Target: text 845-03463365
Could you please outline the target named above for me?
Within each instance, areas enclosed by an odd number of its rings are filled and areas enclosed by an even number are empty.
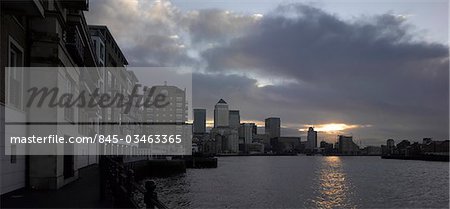
[[[139,143],[160,144],[178,144],[182,142],[181,135],[165,135],[163,134],[159,135],[155,134],[157,135],[126,135],[125,138],[121,138],[120,139],[118,135],[98,135],[98,142],[101,143],[118,143],[119,141],[123,141],[127,143]]]

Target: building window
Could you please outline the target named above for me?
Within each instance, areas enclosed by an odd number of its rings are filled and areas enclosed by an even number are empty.
[[[103,44],[104,43],[100,43],[100,54],[99,52],[100,56],[100,58],[103,62],[105,54],[104,52],[105,50],[104,51],[105,48]]]
[[[17,159],[16,160],[17,156],[17,150],[16,145],[11,145],[11,149],[10,162],[11,164],[15,164]]]
[[[69,100],[69,98],[67,98],[65,110],[64,115],[66,120],[74,122],[74,106],[69,106],[72,101]],[[71,80],[73,79],[67,78],[66,83],[66,93],[69,94],[74,95],[75,92],[74,81]]]
[[[24,66],[24,57],[23,48],[11,37],[9,37],[8,56],[8,66],[11,68],[8,68],[8,81],[7,79],[8,85],[8,103],[12,106],[18,109],[22,110],[23,84],[23,71],[22,67]]]

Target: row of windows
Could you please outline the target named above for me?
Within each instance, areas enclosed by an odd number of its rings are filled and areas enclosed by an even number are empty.
[[[119,57],[123,64],[124,62],[125,64],[125,58],[122,56],[121,55],[119,52],[120,50],[118,46],[112,41],[112,38],[107,38],[108,45],[109,43],[112,47],[112,49],[117,57]]]
[[[151,108],[147,108],[146,111],[152,113],[150,112],[155,112],[157,109],[157,111],[161,111],[166,112],[164,111],[172,112],[174,110],[178,113],[182,113],[183,111],[183,109],[177,108],[178,109],[170,108],[163,108],[149,107]],[[181,102],[180,104],[180,108],[182,106]]]
[[[23,110],[22,102],[23,92],[23,84],[24,82],[23,69],[19,68],[8,68],[6,78],[6,82],[7,90],[6,95],[7,103],[8,105],[20,110]],[[22,47],[11,37],[9,37],[8,46],[8,67],[24,67],[24,52]],[[11,145],[10,163],[14,165],[17,161],[16,149],[17,151],[16,145]]]

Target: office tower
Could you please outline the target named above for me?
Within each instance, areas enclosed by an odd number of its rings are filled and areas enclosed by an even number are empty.
[[[244,123],[240,125],[240,127],[239,134],[242,139],[243,137],[243,140],[244,144],[248,144],[252,143],[253,139],[253,126],[256,124],[252,123]]]
[[[395,147],[395,141],[392,139],[388,139],[387,142],[387,147],[393,147],[391,148]]]
[[[239,129],[240,123],[240,115],[239,110],[230,110],[229,113],[229,124],[230,128],[237,130]]]
[[[280,123],[280,118],[270,117],[272,118],[266,118],[265,121],[265,133],[268,134],[270,139],[280,137],[280,127],[281,121]]]
[[[253,130],[252,131],[254,135],[258,134],[257,129],[257,125],[255,123],[251,123],[253,124]]]
[[[210,132],[210,136],[214,141],[216,146],[215,147],[215,152],[218,153],[228,153],[226,154],[234,153],[234,154],[238,153],[239,149],[239,140],[238,131],[230,128],[228,127],[219,127],[217,128],[212,128]]]
[[[194,109],[194,114],[193,130],[194,134],[202,134],[206,132],[206,109]]]
[[[307,135],[307,149],[311,151],[315,149],[316,147],[317,149],[317,132],[316,130],[315,132],[313,127],[309,127]]]
[[[214,126],[215,128],[222,127],[229,127],[229,113],[228,104],[222,99],[220,99],[218,103],[215,105],[214,114]]]
[[[388,139],[386,143],[387,153],[384,154],[394,154],[395,147],[395,143],[394,139]]]

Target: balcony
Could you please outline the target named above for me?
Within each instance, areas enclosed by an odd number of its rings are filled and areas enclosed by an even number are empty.
[[[79,66],[83,66],[84,64],[84,46],[81,35],[77,26],[69,26],[66,32],[66,46],[73,59]]]
[[[1,1],[2,12],[7,11],[17,15],[22,15],[37,16],[44,17],[44,2],[41,0],[3,0]]]
[[[62,1],[61,2],[62,6],[66,8],[66,9],[73,10],[80,10],[87,11],[89,7],[89,1],[87,0],[64,0]]]

